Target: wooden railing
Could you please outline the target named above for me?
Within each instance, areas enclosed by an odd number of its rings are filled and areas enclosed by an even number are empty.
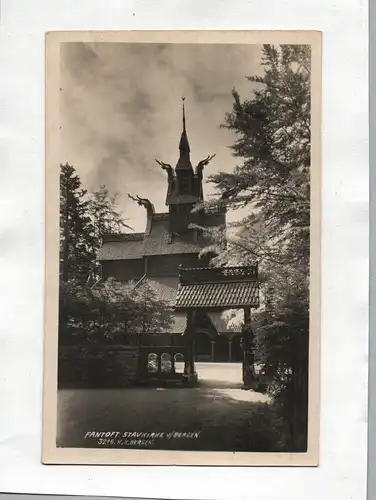
[[[258,281],[258,264],[250,266],[233,267],[213,268],[179,268],[179,282],[184,285],[188,284],[223,283],[228,282],[243,282]]]
[[[186,358],[186,346],[151,346],[149,347],[140,347],[139,356],[139,379],[149,379],[153,378],[159,380],[164,379],[185,380],[184,369]],[[176,369],[180,364],[180,370]]]

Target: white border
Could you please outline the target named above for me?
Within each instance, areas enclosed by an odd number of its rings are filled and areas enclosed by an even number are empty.
[[[366,460],[368,310],[368,156],[367,7],[364,0],[267,0],[260,2],[245,0],[230,3],[225,1],[188,2],[149,1],[125,2],[119,1],[69,0],[2,0],[0,55],[3,76],[0,83],[2,146],[1,150],[0,273],[1,320],[0,335],[0,398],[1,404],[0,447],[0,490],[10,492],[111,495],[123,495],[136,497],[244,499],[256,496],[261,500],[277,497],[281,500],[314,499],[323,493],[333,500],[365,497]],[[42,466],[40,462],[41,441],[44,244],[44,31],[67,29],[311,29],[323,31],[324,76],[323,129],[323,216],[322,377],[321,402],[322,410],[320,467],[315,469],[281,468],[175,468]]]

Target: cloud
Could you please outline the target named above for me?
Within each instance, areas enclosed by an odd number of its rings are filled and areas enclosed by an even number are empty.
[[[216,153],[216,157],[206,170],[206,175],[221,170],[230,171],[237,164],[228,147],[234,140],[232,133],[220,127],[225,115],[232,107],[231,89],[236,86],[243,97],[251,97],[253,84],[246,80],[246,76],[260,73],[260,47],[251,45],[106,43],[63,43],[61,54],[61,100],[60,104],[61,136],[61,161],[74,164],[86,188],[94,190],[104,183],[112,193],[118,192],[122,210],[136,230],[144,230],[144,211],[127,198],[127,193],[132,192],[151,199],[159,212],[165,210],[166,175],[153,160],[157,158],[174,165],[178,157],[178,146],[181,130],[181,97],[186,96],[187,124],[193,165],[210,153]],[[205,192],[210,195],[212,187],[206,183]]]

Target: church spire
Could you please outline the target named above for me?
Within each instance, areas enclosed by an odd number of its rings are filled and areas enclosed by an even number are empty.
[[[182,101],[183,129],[180,140],[179,147],[180,154],[178,162],[176,166],[176,170],[193,170],[190,160],[190,148],[186,128],[185,105],[184,101],[186,100],[183,96]]]
[[[185,102],[185,97],[183,97],[182,100],[182,104],[183,120],[183,131],[186,131],[186,127],[185,112],[185,107],[184,100]]]

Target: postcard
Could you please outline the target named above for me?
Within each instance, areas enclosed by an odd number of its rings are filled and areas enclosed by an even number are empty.
[[[319,458],[321,103],[321,33],[308,31],[184,31],[72,32],[47,32],[46,39],[46,243],[45,367],[42,463],[48,464],[86,464],[275,466],[317,466]]]

